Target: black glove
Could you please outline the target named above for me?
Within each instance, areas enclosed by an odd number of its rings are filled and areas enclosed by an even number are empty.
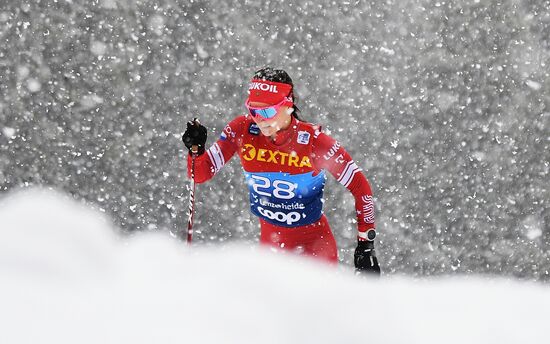
[[[358,244],[354,254],[354,264],[356,269],[356,273],[365,274],[376,276],[380,276],[380,269],[374,248],[374,241],[358,241]]]
[[[200,122],[195,118],[191,121],[187,122],[187,127],[185,132],[182,137],[182,140],[185,145],[191,152],[193,146],[197,146],[199,156],[205,152],[205,145],[207,138],[207,128],[200,124]]]

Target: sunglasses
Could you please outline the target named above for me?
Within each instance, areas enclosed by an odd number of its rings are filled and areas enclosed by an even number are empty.
[[[277,104],[266,107],[257,107],[251,106],[249,100],[245,103],[250,115],[254,118],[261,117],[265,119],[269,119],[274,118],[281,106],[290,104],[291,107],[292,101],[285,97],[282,101]]]

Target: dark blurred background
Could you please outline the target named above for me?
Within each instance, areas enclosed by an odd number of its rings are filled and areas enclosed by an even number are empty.
[[[31,185],[46,185],[59,188],[109,214],[123,231],[169,231],[180,237],[186,227],[187,189],[184,148],[180,140],[186,121],[196,116],[209,130],[209,144],[216,140],[225,124],[244,111],[247,84],[254,71],[268,65],[285,69],[293,77],[303,118],[320,124],[348,150],[371,182],[377,204],[378,253],[384,272],[418,276],[465,273],[502,275],[542,281],[550,280],[549,144],[550,140],[550,0],[461,1],[411,0],[361,1],[199,1],[59,0],[55,1],[3,0],[0,7],[0,193]],[[210,183],[198,185],[194,240],[198,246],[238,240],[256,244],[259,232],[258,221],[249,214],[247,191],[239,162],[234,158]],[[356,237],[353,197],[329,176],[325,194],[325,210],[337,238],[342,263],[350,265]]]

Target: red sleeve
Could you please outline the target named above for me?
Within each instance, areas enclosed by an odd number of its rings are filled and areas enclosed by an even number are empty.
[[[328,171],[343,185],[351,192],[355,200],[355,207],[357,216],[358,230],[358,240],[365,240],[367,230],[375,228],[374,217],[374,206],[371,188],[369,183],[359,167],[343,147],[335,140],[331,137],[321,132],[317,132],[313,146],[313,164],[319,169],[324,169]]]
[[[244,116],[236,118],[225,127],[219,139],[206,151],[195,159],[195,182],[202,183],[209,180],[229,161],[240,146],[240,141],[242,137],[242,128],[244,121]],[[190,153],[187,160],[188,177],[191,178],[191,174],[192,158]]]

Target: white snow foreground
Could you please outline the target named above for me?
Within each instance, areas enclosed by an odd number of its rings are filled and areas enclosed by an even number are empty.
[[[103,216],[60,194],[44,190],[30,189],[0,199],[0,343],[278,343],[496,343],[547,343],[546,329],[550,307],[550,291],[543,286],[509,281],[465,278],[417,280],[401,278],[385,278],[378,282],[357,278],[347,269],[327,268],[305,259],[267,252],[257,248],[230,246],[210,248],[190,247],[164,234],[141,234],[128,238],[119,237]]]

